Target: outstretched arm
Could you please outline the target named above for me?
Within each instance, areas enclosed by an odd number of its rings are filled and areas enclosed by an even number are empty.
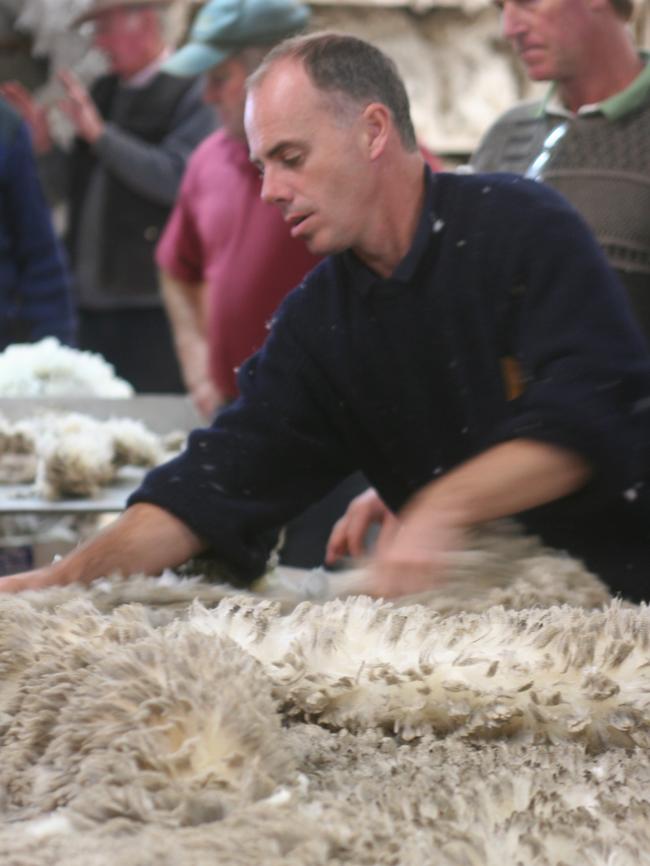
[[[151,504],[140,503],[132,506],[104,530],[60,560],[46,567],[0,579],[0,592],[15,592],[77,582],[88,583],[97,578],[118,573],[125,576],[138,573],[157,575],[166,567],[174,568],[205,548],[205,543],[182,522],[168,512]]]

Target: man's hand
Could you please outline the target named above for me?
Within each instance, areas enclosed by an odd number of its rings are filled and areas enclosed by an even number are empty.
[[[396,519],[373,488],[369,488],[351,501],[344,515],[335,523],[328,542],[325,558],[327,564],[331,565],[344,556],[361,557],[367,552],[365,541],[368,530],[374,524],[380,524],[380,535],[390,533],[396,523]]]
[[[47,108],[37,102],[23,85],[16,81],[11,81],[0,84],[0,93],[6,100],[23,118],[30,130],[34,150],[37,155],[42,155],[52,149],[53,143],[50,130]]]
[[[378,540],[376,555],[371,564],[371,576],[368,593],[377,597],[390,598],[402,595],[421,593],[444,585],[453,554],[462,547],[463,529],[460,519],[452,513],[437,509],[428,502],[426,495],[416,496],[387,532],[381,534]]]
[[[62,70],[57,74],[66,92],[66,97],[57,104],[69,119],[74,127],[77,135],[91,144],[95,143],[101,136],[104,130],[104,122],[87,90],[76,76],[68,70]]]
[[[56,573],[52,567],[46,567],[6,577],[0,577],[0,593],[14,593],[26,590],[32,590],[39,589],[54,585],[61,585],[62,581],[61,576]]]
[[[224,404],[224,399],[214,384],[211,379],[205,379],[190,387],[189,392],[193,403],[199,413],[208,421],[212,421],[216,413]]]
[[[63,558],[43,568],[0,579],[0,592],[16,592],[56,585],[65,585],[76,582],[88,584],[97,578],[118,574],[126,576],[138,573],[158,575],[166,568],[174,568],[203,550],[206,545],[188,526],[170,513],[154,505],[139,503],[130,507],[97,535],[75,548]]]
[[[536,440],[514,439],[495,445],[425,486],[411,500],[398,516],[382,527],[367,589],[369,594],[386,598],[429,590],[443,583],[453,554],[461,548],[465,529],[479,523],[519,513],[562,497],[580,489],[591,478],[591,468],[581,456],[569,450]],[[342,529],[344,548],[350,532],[344,525]]]

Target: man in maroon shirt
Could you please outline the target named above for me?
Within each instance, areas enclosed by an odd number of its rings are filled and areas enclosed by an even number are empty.
[[[176,205],[156,251],[166,305],[185,382],[198,409],[206,418],[237,396],[236,370],[243,361],[261,346],[266,336],[268,323],[282,299],[320,259],[310,254],[302,241],[293,239],[278,210],[260,199],[261,183],[258,171],[250,162],[243,121],[246,79],[261,61],[271,45],[303,27],[310,13],[295,0],[247,0],[243,3],[226,0],[213,0],[197,15],[188,43],[165,62],[165,71],[181,77],[205,73],[204,100],[217,108],[222,127],[203,142],[190,159]]]

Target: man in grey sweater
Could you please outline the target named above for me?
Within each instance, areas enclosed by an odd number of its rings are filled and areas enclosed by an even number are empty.
[[[76,140],[67,164],[68,243],[73,268],[79,315],[79,347],[99,352],[139,391],[183,391],[166,315],[160,299],[153,256],[156,242],[172,207],[189,154],[215,126],[214,110],[203,103],[199,79],[176,79],[160,70],[170,51],[167,34],[170,0],[95,0],[75,24],[93,22],[95,45],[107,55],[112,71],[97,80],[90,92],[67,70],[59,75],[66,94],[61,106],[75,127]],[[52,149],[48,114],[15,82],[2,90],[30,123],[36,148],[42,155]]]
[[[650,338],[650,129],[650,68],[647,57],[636,50],[628,27],[633,10],[633,0],[536,0],[535,4],[521,0],[500,0],[503,33],[521,58],[532,81],[553,81],[551,89],[544,100],[520,105],[505,113],[488,131],[471,161],[477,171],[513,171],[548,183],[564,194],[586,219],[625,286],[645,335]]]

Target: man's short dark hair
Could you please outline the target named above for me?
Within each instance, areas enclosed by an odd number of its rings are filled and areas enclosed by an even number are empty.
[[[300,61],[315,87],[331,98],[338,110],[345,111],[344,102],[353,103],[357,106],[378,102],[389,109],[403,145],[411,152],[417,148],[416,136],[410,114],[409,99],[403,82],[393,61],[376,47],[361,39],[343,33],[326,32],[291,38],[279,44],[268,54],[261,66],[249,79],[249,87],[255,87],[278,60],[287,59]]]

